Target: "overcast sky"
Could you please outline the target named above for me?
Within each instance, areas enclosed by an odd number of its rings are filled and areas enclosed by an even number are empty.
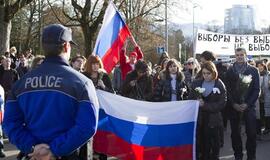
[[[270,25],[270,1],[268,0],[195,0],[193,1],[201,6],[194,9],[195,17],[194,19],[195,23],[203,23],[205,24],[209,22],[213,21],[219,24],[223,25],[224,21],[224,17],[225,9],[231,8],[233,4],[240,4],[247,5],[245,4],[253,5],[253,6],[255,10],[255,23],[257,30],[258,28]],[[169,21],[179,23],[181,24],[186,23],[192,23],[193,20],[192,11],[193,6],[191,2],[183,2],[186,0],[180,0],[182,4],[177,4],[179,5],[185,6],[180,9],[179,8],[181,7],[174,5],[175,6],[169,8]]]

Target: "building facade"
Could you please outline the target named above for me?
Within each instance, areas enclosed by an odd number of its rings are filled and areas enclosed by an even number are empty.
[[[232,8],[228,9],[225,10],[224,27],[224,33],[239,34],[252,34],[255,29],[254,17],[255,13],[254,12],[254,8],[250,5],[233,5]]]

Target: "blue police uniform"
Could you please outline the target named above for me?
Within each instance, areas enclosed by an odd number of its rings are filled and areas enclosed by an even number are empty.
[[[16,82],[6,103],[3,126],[5,132],[8,136],[10,141],[18,147],[18,149],[25,153],[30,153],[33,146],[39,144],[44,143],[49,145],[52,152],[55,156],[65,156],[69,155],[85,143],[94,135],[97,127],[98,104],[95,89],[92,83],[92,81],[80,73],[71,68],[66,60],[59,56],[48,56],[40,66],[25,75],[20,81]]]

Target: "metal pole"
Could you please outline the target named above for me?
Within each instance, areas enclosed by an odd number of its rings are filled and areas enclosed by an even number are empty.
[[[193,24],[192,22],[193,26],[193,30],[192,41],[192,49],[194,61],[193,64],[194,67],[195,65],[196,54],[195,51],[195,43],[194,45],[195,41],[195,23],[194,25],[195,21],[194,23],[195,19],[195,12],[194,11],[197,6],[197,4],[193,3]],[[193,66],[192,72],[192,82],[195,78],[195,69]]]
[[[182,44],[180,42],[178,48],[179,46],[179,50],[178,54],[179,60],[181,64],[182,58],[181,52],[182,48]]]
[[[192,22],[193,26],[192,41],[192,46],[193,58],[195,59],[196,58],[195,49],[195,44],[194,46],[195,40],[195,36],[194,38],[195,34],[195,23],[194,25],[195,21],[194,23],[195,19],[195,12],[194,11],[197,6],[196,4],[193,4],[193,24]]]
[[[168,21],[167,12],[167,0],[165,0],[165,49],[167,52],[168,54],[168,22],[167,19]]]

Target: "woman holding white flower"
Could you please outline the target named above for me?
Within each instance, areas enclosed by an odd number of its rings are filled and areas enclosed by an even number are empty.
[[[220,137],[219,132],[220,128],[223,124],[222,118],[221,111],[224,107],[226,102],[226,90],[224,85],[222,81],[217,78],[218,74],[214,63],[209,61],[210,62],[206,62],[201,66],[202,70],[203,79],[197,80],[192,83],[189,98],[192,99],[198,99],[200,102],[200,107],[198,120],[197,125],[197,159],[202,160],[219,160],[220,141]],[[197,96],[200,95],[202,96]]]
[[[164,78],[163,78],[159,80],[157,85],[154,89],[154,97],[153,95],[154,101],[175,101],[187,99],[188,93],[188,88],[184,80],[184,75],[181,71],[181,69],[179,63],[174,59],[172,59],[168,61],[166,68],[164,72]]]

